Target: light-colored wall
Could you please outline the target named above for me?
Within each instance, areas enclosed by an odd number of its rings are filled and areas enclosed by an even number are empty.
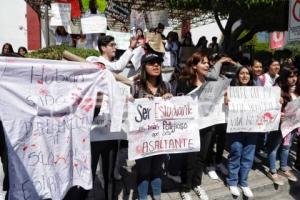
[[[214,36],[218,37],[218,42],[219,42],[222,36],[222,34],[217,24],[218,23],[213,23],[209,24],[197,27],[191,29],[192,38],[194,45],[196,45],[198,41],[201,36],[205,36],[208,41],[208,44],[211,43],[211,38]],[[223,24],[221,25],[225,26],[227,22],[227,20],[224,20],[220,22]]]
[[[13,45],[14,51],[17,51],[20,46],[25,46],[27,49],[27,31],[26,6],[26,2],[23,0],[1,0],[0,13],[0,46],[1,50],[0,51],[2,51],[2,45],[7,42],[11,43]]]

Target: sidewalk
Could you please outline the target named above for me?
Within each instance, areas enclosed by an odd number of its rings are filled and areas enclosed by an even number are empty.
[[[255,196],[254,199],[279,200],[300,200],[300,172],[294,172],[297,176],[299,181],[296,183],[292,183],[285,179],[285,185],[279,187],[273,184],[273,183],[265,174],[267,170],[266,166],[261,164],[257,165],[254,164],[253,168],[250,173],[249,178],[249,185],[252,189]],[[136,187],[135,180],[136,175],[134,166],[131,171],[126,170],[124,164],[120,172],[123,178],[119,181],[116,181],[116,195],[118,200],[132,200],[137,199]],[[210,199],[221,200],[234,199],[230,193],[228,189],[225,184],[225,177],[221,177],[221,180],[212,180],[205,174],[203,177],[203,187],[207,192]],[[179,192],[180,185],[176,183],[164,176],[163,179],[163,184],[161,200],[181,200]],[[94,185],[94,189],[90,193],[88,200],[104,200],[104,194],[101,185],[100,178],[96,178]],[[193,191],[190,193],[193,199],[199,199]],[[294,157],[294,152],[291,151],[292,161]],[[234,198],[237,199],[246,199],[242,196],[239,198]],[[151,199],[150,194],[148,199]],[[126,153],[125,155],[120,155],[126,157]],[[151,191],[148,193],[151,194]]]

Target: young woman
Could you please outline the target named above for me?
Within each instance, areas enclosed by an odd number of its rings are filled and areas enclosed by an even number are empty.
[[[56,28],[55,35],[56,45],[72,45],[72,39],[70,35],[68,33],[63,26],[59,26]]]
[[[132,88],[132,94],[134,98],[148,98],[152,99],[154,97],[170,98],[172,96],[170,87],[162,80],[161,69],[161,64],[163,59],[157,55],[151,53],[143,56],[141,62],[141,75],[140,80],[136,82]],[[141,200],[147,200],[149,181],[152,187],[153,197],[154,200],[160,200],[161,192],[161,179],[163,175],[163,164],[166,159],[166,155],[157,155],[149,157],[143,158],[136,160],[137,185],[139,198]]]
[[[260,76],[258,77],[257,84],[255,85],[259,86],[272,87],[274,84],[277,78],[279,77],[280,65],[279,61],[275,59],[271,59],[267,66],[268,66],[268,71]]]
[[[12,45],[9,43],[5,43],[2,48],[2,53],[0,54],[4,55],[6,54],[10,54],[14,53],[14,51]]]
[[[268,137],[268,141],[267,145],[269,158],[269,167],[270,169],[267,175],[274,183],[280,185],[285,184],[278,174],[287,178],[291,181],[296,182],[297,180],[296,176],[292,172],[288,166],[288,162],[289,152],[292,141],[293,136],[295,135],[295,131],[289,134],[284,138],[282,138],[282,134],[280,130],[279,131],[275,131],[271,133]],[[284,120],[284,109],[287,103],[300,96],[300,89],[298,77],[298,70],[293,66],[289,67],[285,67],[283,68],[279,78],[277,79],[276,83],[281,89],[281,95],[283,100],[282,111],[282,120]],[[276,159],[278,150],[281,145],[280,156],[280,168],[278,171],[276,168]]]
[[[257,133],[237,132],[239,133],[231,133],[227,135],[227,139],[229,151],[228,162],[228,172],[227,183],[229,187],[230,192],[235,196],[239,196],[240,192],[238,188],[238,184],[240,186],[245,196],[249,198],[253,197],[253,194],[251,190],[248,186],[248,182],[247,182],[249,171],[251,170],[254,158],[255,149],[257,136]],[[233,86],[253,86],[253,76],[252,72],[250,68],[246,66],[241,66],[237,71],[236,76],[233,80],[231,84]],[[225,98],[225,103],[229,103],[227,102],[231,100]]]
[[[252,69],[253,79],[254,85],[258,85],[258,77],[262,75],[263,73],[263,68],[262,63],[258,60],[255,59],[255,61],[254,59],[251,67]]]
[[[200,130],[200,134],[201,148],[199,152],[194,152],[181,154],[181,160],[182,158],[181,167],[181,198],[185,200],[191,200],[189,193],[192,188],[198,196],[203,200],[207,200],[208,197],[205,191],[201,188],[202,180],[202,176],[205,165],[205,161],[207,156],[209,146],[212,134],[211,126]],[[184,72],[188,74],[187,78],[182,79],[178,81],[176,92],[177,95],[183,95],[187,94],[196,88],[202,86],[207,82],[206,77],[209,71],[209,63],[208,56],[203,52],[195,53],[187,60],[187,66]]]
[[[26,48],[21,46],[20,48],[19,46],[18,53],[19,55],[23,57],[25,57],[25,54],[27,54],[27,49]]]
[[[145,44],[146,40],[146,38],[144,36],[143,30],[141,28],[137,28],[136,31],[136,38],[138,42],[137,41],[138,45],[139,46],[143,46]]]

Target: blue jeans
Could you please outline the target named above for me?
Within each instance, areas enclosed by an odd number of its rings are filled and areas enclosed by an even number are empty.
[[[153,194],[153,199],[155,200],[159,200],[161,195],[161,178],[156,178],[151,181],[151,185]],[[148,189],[149,181],[147,180],[143,180],[138,186],[138,188],[139,200],[147,200],[148,193]]]
[[[277,154],[278,150],[281,145],[283,141],[282,135],[281,131],[274,131],[273,133],[272,131],[268,137],[268,145],[267,143],[268,152],[269,166],[270,170],[272,173],[276,173],[277,172],[276,165]],[[293,136],[291,136],[290,140],[288,145],[282,145],[280,155],[280,169],[284,171],[288,170],[288,162],[289,152],[291,145],[291,143]]]
[[[153,194],[153,198],[156,200],[156,199],[160,199],[161,194],[161,190],[163,171],[163,164],[166,160],[166,156],[164,155],[157,155],[149,157],[143,158],[136,160],[137,185],[138,192],[139,196],[139,200],[147,200],[149,182],[151,185]]]
[[[230,133],[228,134],[228,138],[229,150],[230,150],[228,158],[228,171],[229,173],[227,179],[227,184],[230,186],[235,186],[239,185],[243,187],[247,187],[248,185],[247,181],[249,172],[251,170],[254,158],[256,142],[258,133]]]

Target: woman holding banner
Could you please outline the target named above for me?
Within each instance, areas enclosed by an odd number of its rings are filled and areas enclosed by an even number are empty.
[[[133,86],[131,91],[134,98],[147,98],[152,99],[155,97],[161,97],[165,99],[172,97],[172,94],[170,93],[171,89],[167,83],[162,80],[161,69],[161,64],[164,60],[156,54],[151,53],[143,56],[141,62],[141,75],[140,80],[136,82]],[[137,185],[139,198],[141,200],[147,200],[149,181],[152,187],[153,197],[154,200],[160,200],[161,192],[161,179],[163,175],[163,164],[166,159],[166,155],[157,155],[149,157],[143,158],[136,160]]]
[[[291,181],[296,182],[297,180],[296,176],[292,172],[288,166],[289,151],[292,143],[292,139],[295,134],[297,130],[293,131],[283,138],[282,139],[282,134],[280,130],[271,133],[268,137],[267,148],[268,149],[269,165],[270,169],[267,175],[274,183],[280,185],[285,184],[278,174],[287,178]],[[279,78],[277,79],[276,83],[281,89],[281,95],[283,100],[282,111],[282,120],[284,120],[285,107],[287,103],[295,99],[300,96],[300,87],[298,77],[298,70],[293,66],[288,67],[283,68]],[[278,148],[282,145],[280,155],[280,168],[277,172],[276,165],[276,160]]]
[[[196,152],[187,153],[181,154],[181,192],[180,194],[182,199],[186,200],[190,200],[192,198],[189,194],[190,190],[193,189],[200,199],[205,200],[209,199],[205,191],[201,187],[202,180],[202,176],[205,165],[205,161],[207,157],[208,150],[212,134],[211,126],[200,130],[200,137],[201,147],[200,151]],[[209,72],[209,62],[207,54],[203,52],[196,52],[188,59],[187,63],[186,72],[182,72],[188,74],[188,78],[185,78],[178,81],[176,92],[177,95],[185,95],[189,93],[198,87],[204,86],[207,81],[207,76]]]
[[[248,175],[252,167],[253,163],[256,145],[257,135],[259,133],[236,132],[238,133],[231,133],[227,135],[227,139],[229,151],[228,160],[228,172],[227,183],[229,187],[230,192],[235,196],[240,196],[240,192],[238,186],[240,186],[245,196],[249,198],[253,197],[253,194],[251,190],[248,186]],[[252,72],[250,68],[246,66],[241,66],[237,71],[235,79],[233,79],[231,85],[234,86],[253,86],[253,76]],[[229,100],[225,94],[225,104],[228,104]]]

